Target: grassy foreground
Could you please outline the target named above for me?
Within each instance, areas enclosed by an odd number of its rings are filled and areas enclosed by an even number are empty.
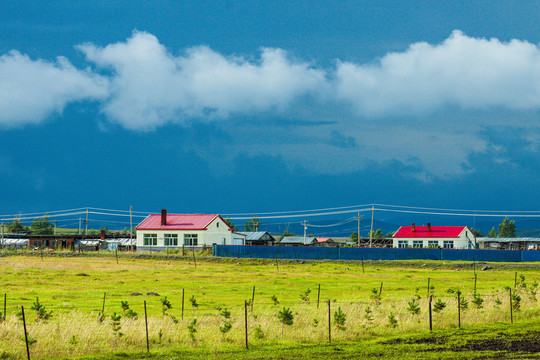
[[[46,256],[33,255],[0,257],[0,295],[7,294],[7,317],[0,325],[0,359],[18,359],[27,357],[22,323],[17,314],[24,305],[30,339],[34,342],[29,348],[33,358],[226,358],[297,359],[304,358],[375,358],[475,358],[480,353],[483,358],[507,356],[533,358],[540,351],[531,344],[540,342],[540,310],[536,295],[540,273],[539,266],[492,265],[493,269],[482,271],[471,264],[431,262],[366,262],[363,270],[359,262],[299,262],[198,258],[196,264],[191,257],[144,258],[121,255],[117,264],[115,256],[89,257]],[[433,313],[434,334],[428,333],[428,293],[445,304],[445,308]],[[248,331],[250,350],[245,350],[245,301],[253,299],[253,307],[248,306]],[[277,314],[289,308],[293,318],[291,326],[280,324]],[[147,303],[150,353],[146,355],[144,307]],[[34,309],[37,296],[51,318],[43,320]],[[462,329],[458,329],[457,291],[468,304],[460,312]],[[519,296],[512,315],[515,325],[510,325],[510,289]],[[330,303],[332,344],[328,344],[328,299]],[[172,306],[163,313],[165,296]],[[112,314],[120,315],[115,330]],[[342,325],[335,317],[338,310],[342,313]],[[105,316],[100,318],[105,293]],[[411,303],[417,304],[418,313],[411,310]],[[184,311],[182,319],[182,294],[184,298]],[[129,309],[138,316],[129,317]],[[0,297],[0,313],[4,302]]]

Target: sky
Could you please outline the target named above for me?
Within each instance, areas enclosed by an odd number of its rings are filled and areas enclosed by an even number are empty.
[[[84,206],[157,211],[163,207],[177,213],[254,213],[324,208],[371,203],[465,209],[538,210],[540,195],[540,37],[538,1],[274,1],[62,0],[40,1],[21,0],[0,2],[0,189],[2,214],[56,210]]]

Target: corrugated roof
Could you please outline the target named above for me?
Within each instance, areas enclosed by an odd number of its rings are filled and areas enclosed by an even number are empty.
[[[161,214],[151,214],[136,227],[136,230],[203,230],[215,219],[221,216],[214,214],[167,214],[166,225],[161,226]],[[223,220],[223,221],[227,227],[227,223]]]
[[[271,236],[268,232],[264,231],[259,231],[257,232],[240,232],[240,234],[242,234],[246,235],[246,239],[247,241],[260,240],[264,235],[268,233]]]
[[[477,238],[477,240],[482,240],[485,242],[510,243],[515,242],[536,242],[540,243],[540,238],[489,238],[485,237],[487,238]]]
[[[279,242],[282,243],[299,243],[304,244],[304,237],[296,236],[288,236],[290,237],[285,237]],[[316,240],[315,239],[314,237],[306,237],[306,239],[305,243],[308,244],[309,244]]]
[[[427,226],[415,226],[415,232],[412,231],[412,226],[403,226],[392,236],[395,238],[456,238],[468,227],[464,226],[431,226],[431,231],[427,231]]]

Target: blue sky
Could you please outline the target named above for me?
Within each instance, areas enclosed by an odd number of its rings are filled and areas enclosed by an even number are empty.
[[[164,1],[21,1],[0,3],[0,184],[3,214],[87,206],[149,210],[169,209],[175,212],[217,212],[221,213],[283,211],[370,203],[474,209],[537,210],[539,201],[540,93],[540,4],[536,1],[331,1]]]

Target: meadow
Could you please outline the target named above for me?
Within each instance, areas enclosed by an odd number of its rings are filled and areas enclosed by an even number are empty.
[[[493,269],[482,271],[484,264],[428,262],[365,262],[283,261],[224,259],[199,256],[120,254],[118,260],[113,253],[76,256],[67,253],[37,253],[17,254],[6,252],[0,258],[0,296],[6,296],[6,319],[0,323],[0,359],[26,359],[26,348],[20,311],[24,307],[32,358],[187,358],[278,358],[327,357],[329,353],[346,358],[363,352],[364,357],[400,357],[406,349],[421,348],[420,358],[429,357],[422,347],[431,348],[438,343],[414,342],[414,336],[439,337],[450,340],[453,334],[459,337],[458,345],[464,341],[462,335],[473,331],[479,337],[482,329],[487,337],[508,333],[507,337],[540,339],[540,310],[536,293],[540,279],[540,266],[532,264],[489,264]],[[433,333],[429,332],[429,295],[433,297]],[[146,301],[149,354],[147,349],[144,305]],[[247,317],[249,349],[245,349],[245,322]],[[459,292],[462,302],[458,320],[457,296]],[[512,315],[510,311],[510,290],[514,294]],[[470,357],[470,353],[463,350],[458,354]],[[432,358],[443,357],[442,353],[434,353]]]

